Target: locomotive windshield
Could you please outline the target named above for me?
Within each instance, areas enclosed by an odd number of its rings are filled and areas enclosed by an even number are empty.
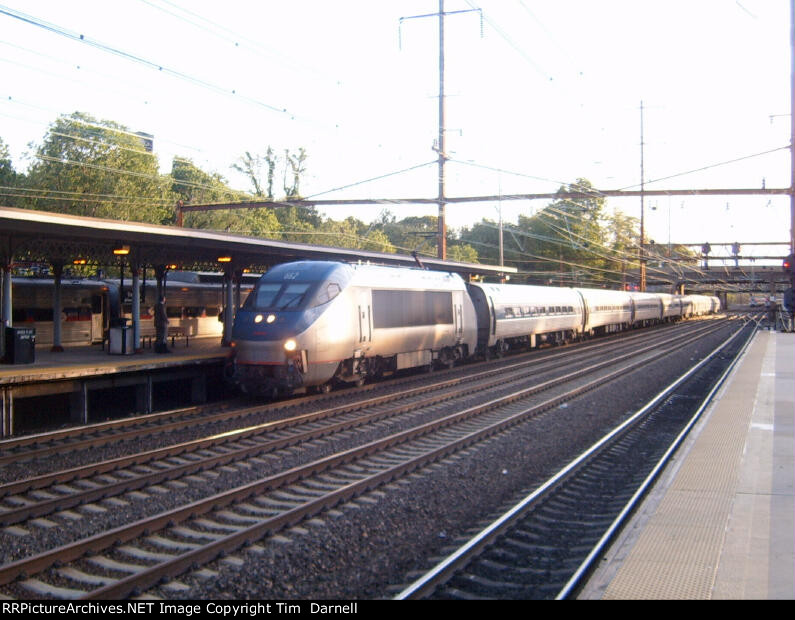
[[[258,311],[265,311],[295,309],[300,307],[312,283],[290,283],[286,284],[261,282],[247,299],[244,306],[247,310]]]
[[[339,295],[350,277],[349,269],[337,263],[323,262],[300,262],[280,265],[275,267],[261,278],[254,290],[248,297],[243,307],[245,310],[257,312],[291,311],[318,306],[328,303]]]

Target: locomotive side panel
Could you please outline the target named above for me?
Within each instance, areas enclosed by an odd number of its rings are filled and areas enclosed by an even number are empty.
[[[353,282],[369,297],[370,303],[367,307],[370,313],[369,326],[373,335],[366,352],[367,357],[394,358],[396,369],[426,365],[436,358],[446,362],[471,354],[475,349],[477,337],[475,311],[462,279],[456,274],[390,267],[354,266],[355,274]]]

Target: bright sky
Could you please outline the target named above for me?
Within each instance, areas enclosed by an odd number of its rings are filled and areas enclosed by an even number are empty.
[[[436,197],[437,167],[433,165],[330,193],[334,189],[434,161],[438,122],[438,20],[400,18],[437,12],[438,0],[224,0],[72,0],[0,0],[0,7],[47,22],[53,29],[84,36],[83,43],[0,13],[0,136],[9,145],[16,168],[24,169],[27,143],[39,143],[56,116],[80,110],[152,134],[162,170],[169,170],[173,155],[190,158],[205,170],[221,172],[236,188],[251,189],[230,167],[244,152],[306,148],[309,157],[301,194],[325,198]],[[447,17],[446,21],[447,196],[550,192],[583,176],[599,189],[636,188],[640,182],[640,102],[644,104],[645,177],[648,189],[789,187],[790,77],[789,0],[445,0],[445,11],[480,9]],[[648,236],[658,243],[679,243],[787,241],[790,229],[788,196],[646,199]],[[497,216],[497,203],[448,207],[448,225],[456,227]],[[542,208],[545,202],[501,202],[506,223]],[[384,205],[398,217],[436,213],[435,206]],[[380,213],[380,205],[328,212],[338,218],[351,214],[366,221]],[[640,199],[607,201],[634,217],[640,215]],[[112,54],[85,41],[110,47],[139,60]],[[784,254],[784,248],[760,248],[755,254]],[[652,181],[704,168],[701,172]]]

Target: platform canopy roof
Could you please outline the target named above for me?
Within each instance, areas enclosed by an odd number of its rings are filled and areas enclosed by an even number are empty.
[[[120,255],[113,251],[128,250],[127,260],[141,267],[154,267],[160,265],[174,265],[183,270],[221,270],[228,264],[237,269],[265,270],[273,265],[298,260],[330,260],[348,262],[364,262],[411,267],[417,264],[412,256],[271,240],[213,231],[75,216],[12,208],[0,207],[0,259],[4,265],[14,262],[40,262],[70,265],[76,260],[86,260],[88,264],[105,265],[118,264]],[[448,261],[421,256],[422,262],[427,269],[454,272],[464,275],[494,276],[516,273],[516,268]],[[232,260],[220,262],[219,258]]]

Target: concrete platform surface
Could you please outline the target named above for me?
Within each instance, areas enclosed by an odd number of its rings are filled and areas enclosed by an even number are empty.
[[[207,337],[203,338],[191,338],[187,345],[184,338],[176,338],[173,348],[169,339],[170,354],[158,354],[150,347],[130,355],[109,354],[98,345],[89,346],[67,347],[61,352],[52,352],[46,347],[35,347],[35,361],[31,364],[0,364],[0,386],[24,383],[78,378],[123,372],[131,372],[214,361],[226,358],[232,349],[222,346],[219,337]]]
[[[608,552],[582,592],[580,599],[664,599],[783,600],[795,598],[795,501],[793,497],[795,397],[795,334],[760,331],[684,446],[680,449],[643,505]]]

